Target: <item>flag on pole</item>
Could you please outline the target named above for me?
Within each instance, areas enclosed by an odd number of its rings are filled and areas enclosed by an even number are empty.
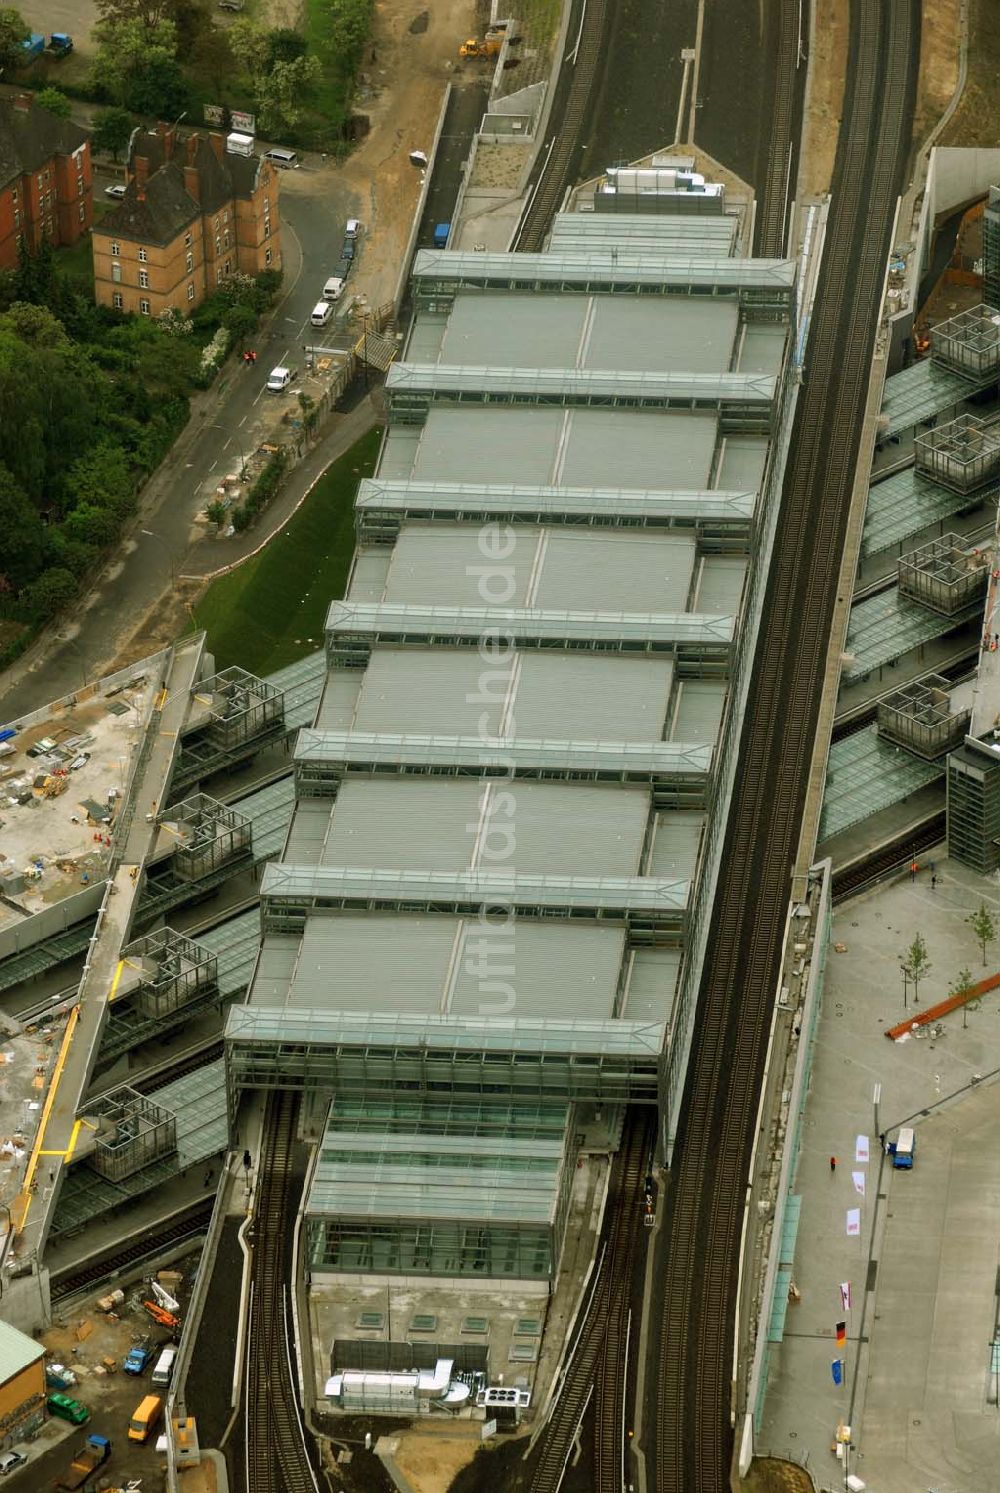
[[[840,1283],[840,1296],[842,1308],[845,1312],[849,1312],[852,1307],[852,1290],[851,1283],[849,1281]]]
[[[852,1171],[852,1179],[855,1190],[860,1196],[864,1197],[866,1193],[866,1174],[862,1171]]]
[[[869,1138],[865,1135],[858,1135],[856,1139],[856,1148],[855,1159],[857,1163],[866,1163],[870,1160],[869,1145]]]
[[[848,1209],[846,1216],[846,1232],[848,1236],[855,1237],[860,1237],[861,1228],[860,1209]]]
[[[835,1385],[840,1386],[843,1382],[843,1360],[836,1359],[831,1362],[831,1369],[833,1381]]]
[[[846,1324],[843,1320],[836,1324],[836,1340],[838,1348],[844,1348],[846,1345],[847,1332],[846,1331]]]

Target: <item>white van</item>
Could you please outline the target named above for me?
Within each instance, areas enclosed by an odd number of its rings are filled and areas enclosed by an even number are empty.
[[[163,1350],[156,1362],[152,1375],[151,1381],[153,1385],[165,1387],[169,1384],[177,1351],[175,1346],[167,1346]]]
[[[281,392],[289,386],[293,378],[293,371],[280,365],[271,370],[266,385],[267,390],[273,392]]]
[[[323,299],[332,302],[338,300],[344,291],[345,281],[343,277],[335,276],[331,276],[325,283],[323,289]]]
[[[264,152],[263,158],[279,169],[297,169],[301,164],[295,152],[284,148],[273,148]]]
[[[333,314],[334,308],[332,301],[322,300],[314,306],[310,316],[310,324],[315,327],[323,327],[329,322]]]

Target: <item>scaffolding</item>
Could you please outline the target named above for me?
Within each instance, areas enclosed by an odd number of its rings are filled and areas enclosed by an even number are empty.
[[[915,438],[915,470],[930,477],[936,482],[961,494],[971,493],[1000,475],[1000,423],[993,421],[988,423],[964,412],[948,423]]]
[[[931,334],[932,356],[935,361],[972,379],[988,377],[991,373],[1000,375],[1000,312],[990,306],[982,304],[960,313],[933,328]]]
[[[943,677],[931,674],[910,682],[878,702],[878,735],[895,743],[927,761],[933,761],[954,749],[964,740],[971,714],[970,709],[954,710],[951,703],[952,684]]]
[[[122,948],[122,957],[127,965],[138,972],[139,985],[135,998],[136,1007],[146,1016],[157,1017],[168,1015],[182,1007],[202,1002],[217,989],[217,958],[196,942],[165,926],[132,942]]]
[[[897,568],[899,593],[944,616],[953,617],[966,611],[985,591],[992,555],[990,548],[967,547],[962,536],[949,533],[899,558]]]
[[[181,752],[173,780],[174,791],[247,757],[269,742],[280,739],[288,729],[283,691],[272,683],[259,678],[234,665],[201,682],[194,696],[189,728],[182,739]]]
[[[94,1150],[88,1159],[90,1167],[103,1177],[115,1182],[130,1176],[162,1157],[177,1151],[176,1119],[174,1115],[128,1086],[123,1086],[97,1102],[89,1111],[88,1118],[98,1123]]]
[[[164,821],[177,837],[178,842],[171,859],[172,870],[182,881],[193,882],[213,874],[227,864],[252,858],[252,827],[247,817],[199,792],[170,810]]]

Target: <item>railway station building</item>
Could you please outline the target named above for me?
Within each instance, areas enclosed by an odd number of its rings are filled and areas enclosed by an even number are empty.
[[[663,212],[561,213],[544,254],[418,252],[412,280],[413,317],[400,359],[387,373],[388,423],[376,473],[356,495],[357,547],[345,598],[328,609],[323,694],[295,749],[295,805],[286,844],[261,878],[261,947],[247,998],[226,1019],[225,1064],[231,1117],[245,1093],[294,1088],[316,1153],[306,1185],[304,1247],[312,1278],[533,1282],[547,1290],[558,1271],[580,1154],[616,1148],[627,1104],[659,1105],[661,1152],[672,1146],[794,399],[795,263],[745,258],[740,217]]]

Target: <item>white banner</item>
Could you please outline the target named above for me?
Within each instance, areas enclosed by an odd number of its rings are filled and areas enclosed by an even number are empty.
[[[840,1283],[840,1293],[842,1308],[846,1311],[850,1311],[852,1304],[852,1289],[850,1281]]]
[[[852,1178],[855,1191],[863,1198],[866,1194],[866,1174],[862,1171],[852,1171]]]
[[[855,1159],[857,1163],[866,1163],[870,1160],[869,1145],[869,1138],[865,1135],[858,1135],[856,1141],[856,1148]]]
[[[860,1236],[861,1228],[861,1218],[860,1209],[848,1209],[846,1216],[846,1232],[848,1236]]]

